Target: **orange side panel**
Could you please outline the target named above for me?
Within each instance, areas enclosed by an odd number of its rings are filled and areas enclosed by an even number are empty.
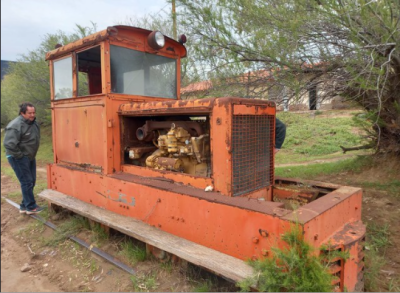
[[[269,214],[248,210],[242,207],[218,203],[214,200],[206,200],[193,196],[183,194],[184,190],[191,187],[176,187],[183,193],[164,189],[160,183],[161,189],[97,174],[74,170],[52,165],[52,175],[53,189],[75,197],[81,200],[107,209],[119,214],[135,218],[173,234],[244,260],[250,258],[263,257],[263,251],[269,251],[272,245],[279,244],[273,239],[278,239],[280,234],[289,228],[289,222],[281,220],[272,212],[278,203],[269,202],[259,203],[264,205]],[[266,238],[260,234],[260,230],[269,232]],[[227,199],[224,195],[215,194],[215,199],[220,198]]]
[[[95,101],[81,102],[79,105],[70,103],[68,104],[59,104],[53,108],[55,123],[53,123],[53,133],[55,140],[55,151],[58,162],[65,162],[79,164],[87,164],[105,168],[105,148],[107,143],[105,134],[106,126],[104,105],[101,100],[96,102]]]
[[[317,247],[321,245],[324,241],[335,233],[337,229],[349,222],[357,221],[361,219],[361,205],[362,192],[360,188],[356,188],[344,186],[298,209],[290,215],[284,217],[287,221],[289,218],[304,225],[305,238],[312,244]]]

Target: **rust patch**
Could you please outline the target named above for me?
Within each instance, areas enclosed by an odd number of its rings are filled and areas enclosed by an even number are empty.
[[[73,169],[81,171],[86,171],[94,173],[102,173],[103,169],[103,167],[102,166],[98,166],[87,163],[77,163],[61,160],[59,161],[61,166],[66,167],[73,170]]]
[[[343,228],[339,231],[337,232],[331,237],[329,239],[325,244],[326,244],[334,248],[338,247],[342,245],[348,248],[352,246],[365,236],[366,230],[366,226],[360,221],[355,221],[357,222],[349,223],[345,224]]]
[[[125,116],[133,115],[137,116],[161,113],[164,115],[173,113],[180,114],[209,113],[213,107],[215,98],[209,98],[211,99],[194,100],[172,100],[159,102],[159,101],[146,102],[131,104],[133,103],[121,104],[119,107],[118,114],[121,115],[127,115]]]

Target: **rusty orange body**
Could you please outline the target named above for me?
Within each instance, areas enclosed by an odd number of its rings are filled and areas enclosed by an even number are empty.
[[[215,98],[199,100],[179,100],[181,58],[186,56],[186,47],[167,37],[165,47],[156,51],[148,45],[147,38],[151,32],[143,29],[121,26],[113,27],[49,52],[46,57],[50,64],[51,80],[54,163],[48,166],[48,187],[81,200],[126,216],[135,218],[170,233],[244,260],[266,257],[273,246],[282,246],[280,237],[295,221],[300,224],[306,239],[316,247],[329,243],[333,249],[350,250],[351,258],[345,262],[341,261],[332,264],[332,273],[338,277],[337,289],[357,290],[363,282],[359,272],[363,269],[361,245],[366,229],[361,222],[361,201],[362,193],[360,189],[313,182],[308,183],[314,188],[311,192],[298,187],[305,182],[274,178],[274,158],[273,154],[275,117],[275,104],[264,100],[252,100],[237,98]],[[207,162],[207,176],[197,176],[180,172],[154,169],[138,164],[126,157],[126,148],[133,142],[138,144],[134,131],[147,120],[162,119],[166,121],[187,120],[191,116],[206,117],[210,158]],[[117,47],[173,59],[176,65],[176,99],[137,94],[126,94],[115,92],[112,75],[115,70],[110,52]],[[56,70],[56,61],[71,60],[72,85],[70,95],[63,98],[56,98],[61,93]],[[307,202],[296,210],[286,208],[283,201],[299,196]],[[79,72],[87,72],[89,89],[83,96],[79,94]],[[89,68],[93,63],[92,57],[98,61],[98,69]],[[259,157],[252,153],[262,148],[263,152]],[[145,150],[152,149],[149,141]],[[262,140],[257,135],[266,133]],[[124,83],[127,75],[123,72]],[[205,191],[210,186],[212,191]]]

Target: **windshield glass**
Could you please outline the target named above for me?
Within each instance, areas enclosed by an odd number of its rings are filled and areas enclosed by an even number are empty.
[[[117,46],[111,45],[111,80],[112,92],[117,93],[137,95],[177,99],[177,85],[176,60],[161,56],[133,50]]]

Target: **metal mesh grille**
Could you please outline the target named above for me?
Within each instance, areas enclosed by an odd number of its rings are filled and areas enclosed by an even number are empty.
[[[273,178],[272,162],[273,146],[274,116],[270,115],[233,115],[232,144],[232,152],[233,196],[237,196],[251,192],[270,185]]]

